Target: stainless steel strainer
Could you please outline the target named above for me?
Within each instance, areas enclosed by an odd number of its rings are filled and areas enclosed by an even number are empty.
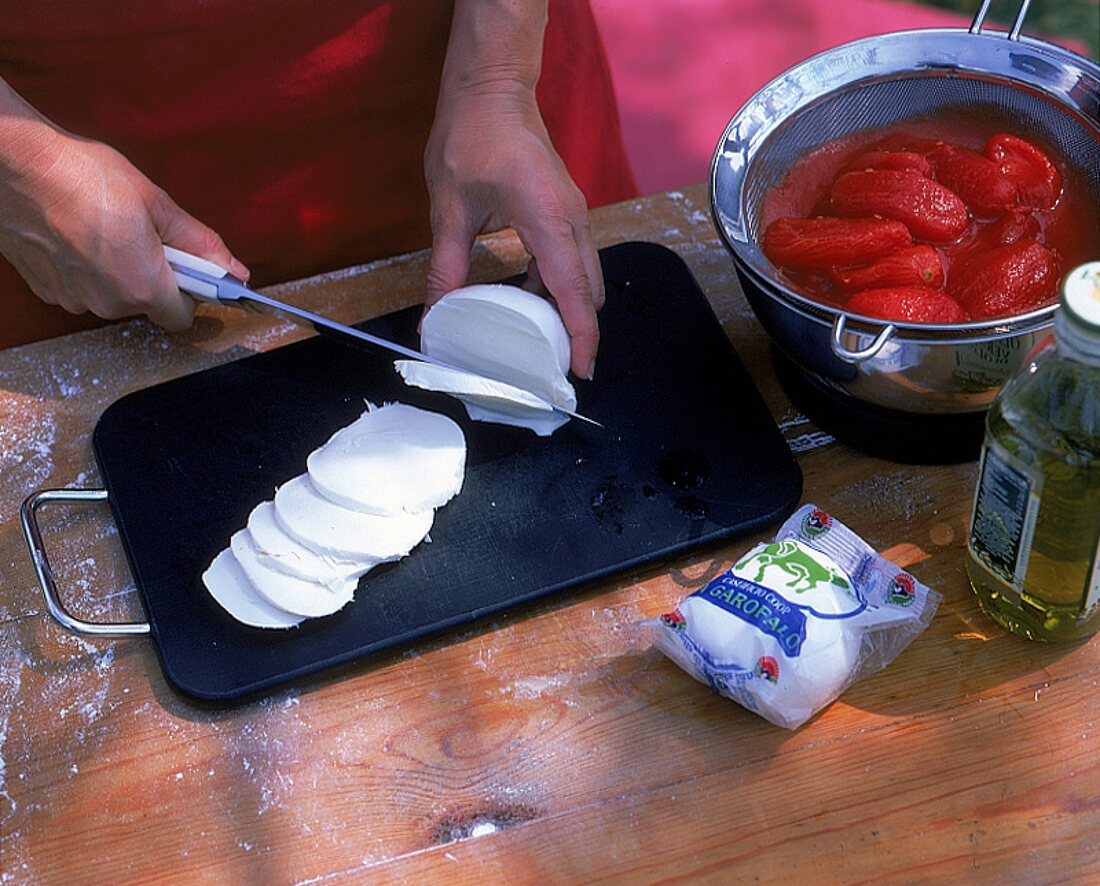
[[[905,412],[983,412],[1000,386],[1052,323],[1053,306],[1012,318],[959,325],[888,323],[828,307],[797,293],[757,247],[764,198],[801,156],[839,137],[856,132],[957,113],[1056,147],[1096,205],[1100,205],[1100,64],[1070,51],[1019,33],[1029,3],[1023,2],[1010,32],[984,29],[989,0],[985,0],[969,29],[934,29],[898,32],[853,42],[819,54],[785,72],[752,97],[730,122],[717,147],[711,169],[711,207],[718,232],[730,250],[745,293],[760,320],[789,358],[820,381],[864,401]]]

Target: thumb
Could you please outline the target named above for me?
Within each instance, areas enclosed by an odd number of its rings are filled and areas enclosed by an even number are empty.
[[[162,191],[151,210],[151,215],[162,242],[214,263],[242,281],[248,281],[251,271],[233,255],[222,239],[215,231],[184,211]]]
[[[465,285],[470,266],[470,253],[475,237],[474,232],[467,232],[464,228],[447,225],[441,225],[435,232],[427,273],[426,284],[425,304],[429,307],[438,301],[446,294]]]
[[[165,192],[158,189],[148,208],[156,237],[163,243],[210,261],[242,280],[246,281],[250,275],[249,269],[235,258],[217,233],[178,207]],[[195,314],[195,301],[181,292],[159,246],[160,284],[152,295],[146,313],[150,320],[170,331],[182,331],[189,327]]]

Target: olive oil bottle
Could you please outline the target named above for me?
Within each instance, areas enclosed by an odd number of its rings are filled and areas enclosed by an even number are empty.
[[[1063,285],[1052,337],[1045,340],[1000,391],[988,414],[968,543],[966,571],[983,610],[1008,630],[1035,640],[1066,641],[1088,637],[1100,628],[1100,262],[1090,263],[1069,272]]]

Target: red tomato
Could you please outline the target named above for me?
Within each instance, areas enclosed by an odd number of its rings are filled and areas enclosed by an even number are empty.
[[[952,191],[931,179],[915,173],[890,170],[868,170],[845,173],[837,178],[830,191],[830,203],[834,212],[844,217],[879,216],[904,222],[914,238],[937,242],[948,242],[957,239],[965,230],[969,222],[969,214],[963,201]]]
[[[1016,182],[1005,173],[998,164],[982,154],[955,145],[944,143],[927,154],[934,168],[936,180],[956,193],[976,217],[987,219],[995,218],[1017,204],[1018,190]]]
[[[845,311],[879,319],[905,322],[947,324],[967,322],[970,318],[966,311],[953,299],[942,291],[924,287],[892,287],[865,290],[854,295],[845,305]]]
[[[845,291],[852,292],[867,289],[902,286],[922,286],[940,290],[944,283],[944,272],[942,259],[934,248],[926,244],[920,244],[900,251],[865,266],[852,268],[832,268],[829,272],[830,279]]]
[[[776,220],[766,230],[761,244],[763,252],[775,265],[800,270],[824,269],[838,264],[870,262],[911,244],[911,237],[906,227],[899,222],[882,219],[846,219],[827,217],[805,219],[784,217]]]
[[[931,177],[933,173],[933,166],[929,159],[922,154],[911,151],[870,151],[859,156],[848,165],[848,170],[885,169],[914,172],[927,177]]]
[[[1058,201],[1062,192],[1062,176],[1046,154],[1030,142],[1011,134],[1001,133],[991,137],[985,147],[985,155],[997,165],[1016,184],[1022,201],[1038,209],[1052,209]]]
[[[958,257],[947,282],[947,291],[976,319],[1004,317],[1022,313],[1048,303],[1056,297],[1060,280],[1061,261],[1057,253],[1034,240],[1025,239],[987,249],[974,251]]]

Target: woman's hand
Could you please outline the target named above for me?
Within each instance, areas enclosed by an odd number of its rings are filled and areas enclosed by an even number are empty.
[[[555,300],[571,340],[571,370],[581,378],[592,378],[599,337],[596,313],[604,301],[603,279],[597,251],[591,236],[585,200],[552,145],[535,100],[545,22],[545,3],[505,0],[460,0],[457,4],[436,115],[425,156],[426,177],[432,204],[433,250],[428,270],[427,305],[466,283],[472,245],[477,234],[512,226],[532,258],[527,286],[546,289]]]
[[[78,314],[87,311],[108,319],[143,314],[168,330],[179,331],[189,327],[195,311],[194,301],[180,292],[161,249],[165,243],[206,258],[242,278],[249,276],[215,232],[186,213],[117,151],[103,144],[67,133],[46,120],[0,81],[0,250],[42,300]]]

